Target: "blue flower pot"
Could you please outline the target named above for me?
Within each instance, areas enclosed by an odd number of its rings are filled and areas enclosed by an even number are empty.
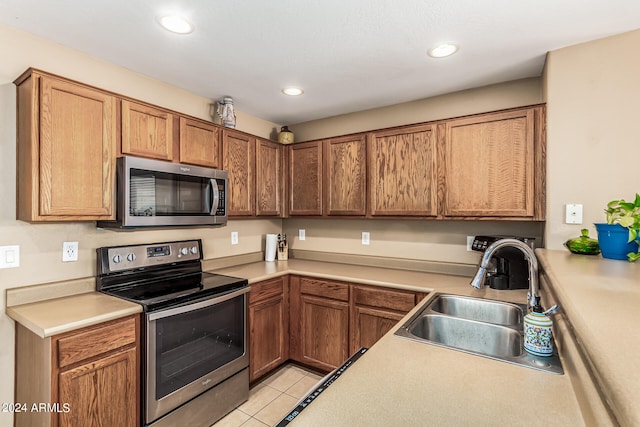
[[[627,260],[627,254],[631,252],[638,252],[638,244],[634,241],[628,243],[629,235],[629,230],[617,224],[596,223],[595,225],[598,235],[598,241],[602,255],[605,258],[621,260]]]

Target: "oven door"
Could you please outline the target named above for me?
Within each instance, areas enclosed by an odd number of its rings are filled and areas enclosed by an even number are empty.
[[[248,366],[249,362],[249,344],[247,332],[248,320],[247,298],[250,287],[246,287],[225,295],[183,306],[147,313],[146,318],[146,358],[145,375],[146,379],[145,404],[145,422],[150,423],[214,386]]]

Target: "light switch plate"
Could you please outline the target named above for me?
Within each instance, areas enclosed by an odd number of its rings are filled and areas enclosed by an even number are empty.
[[[583,204],[566,204],[566,214],[565,223],[570,224],[583,224]]]
[[[14,268],[19,267],[20,263],[20,249],[19,245],[13,245],[11,246],[4,246],[0,247],[0,268]]]

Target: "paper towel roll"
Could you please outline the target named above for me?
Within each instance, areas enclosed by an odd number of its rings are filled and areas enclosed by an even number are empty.
[[[277,243],[278,243],[276,234],[266,234],[265,257],[265,261],[275,261],[277,249]]]

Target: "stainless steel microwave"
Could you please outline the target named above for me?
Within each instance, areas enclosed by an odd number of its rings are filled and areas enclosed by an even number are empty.
[[[97,225],[104,228],[133,229],[143,227],[169,227],[226,225],[227,218],[228,175],[226,171],[202,167],[134,157],[125,156],[117,159],[117,204],[115,221],[99,221]]]

